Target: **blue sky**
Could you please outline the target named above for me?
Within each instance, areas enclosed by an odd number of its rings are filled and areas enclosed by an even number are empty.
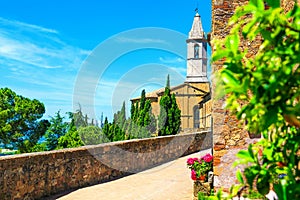
[[[111,119],[113,114],[120,108],[122,101],[126,100],[126,106],[130,108],[129,99],[140,94],[141,89],[146,88],[146,92],[164,86],[166,75],[171,73],[171,85],[181,84],[184,79],[186,66],[185,59],[185,40],[191,27],[197,3],[202,20],[204,31],[209,33],[211,24],[211,1],[207,0],[144,0],[112,1],[80,0],[69,1],[12,0],[1,2],[0,13],[0,87],[8,87],[23,96],[40,100],[45,104],[46,110],[45,117],[52,116],[59,110],[63,113],[78,109],[79,102],[84,112],[88,113],[90,117],[99,119],[102,112]]]

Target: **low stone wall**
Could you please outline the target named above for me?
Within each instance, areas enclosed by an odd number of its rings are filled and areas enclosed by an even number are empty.
[[[0,157],[0,199],[16,199],[39,199],[51,195],[78,188],[105,182],[147,169],[152,167],[198,151],[212,147],[212,137],[210,132],[204,132],[200,133],[186,134],[172,136],[160,137],[116,142],[55,151],[34,153]]]

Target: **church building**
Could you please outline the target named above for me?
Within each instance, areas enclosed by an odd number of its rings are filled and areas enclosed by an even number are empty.
[[[171,92],[175,94],[178,106],[181,111],[181,123],[180,132],[190,132],[210,129],[211,125],[211,94],[210,83],[207,76],[207,39],[203,30],[201,18],[198,12],[196,12],[190,32],[186,41],[187,45],[187,57],[186,61],[187,65],[187,73],[185,82],[179,85],[170,88]],[[161,96],[164,94],[164,88],[160,89],[146,94],[146,98],[151,100],[152,110],[153,114],[157,117],[159,114],[160,105],[159,104]],[[135,98],[130,100],[134,103],[140,100],[140,98]]]

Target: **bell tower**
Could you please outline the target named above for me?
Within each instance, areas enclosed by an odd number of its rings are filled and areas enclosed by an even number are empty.
[[[199,14],[197,8],[196,10],[196,14],[195,14],[191,30],[190,30],[188,38],[186,41],[187,45],[187,72],[186,81],[184,82],[193,83],[207,83],[209,82],[207,76],[207,40],[206,40],[202,25],[201,18]]]

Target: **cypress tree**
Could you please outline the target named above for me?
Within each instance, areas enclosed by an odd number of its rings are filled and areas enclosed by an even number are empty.
[[[131,102],[131,106],[130,113],[131,114],[130,118],[133,119],[134,118],[135,110],[135,106],[133,102]]]
[[[137,119],[137,124],[140,126],[144,126],[144,121],[145,115],[147,111],[148,110],[145,110],[146,99],[145,94],[145,90],[143,89],[141,93],[140,105],[138,114]]]
[[[87,127],[88,125],[88,117],[86,113],[85,116],[84,121],[86,125]]]
[[[124,123],[126,119],[126,115],[125,106],[125,101],[123,101],[123,104],[121,110],[121,119],[123,122]]]
[[[87,119],[87,115],[84,116],[83,113],[81,109],[81,105],[79,103],[79,108],[76,112],[72,114],[72,118],[74,119],[74,122],[77,127],[84,127],[88,126]]]
[[[171,101],[172,103],[170,111],[171,115],[170,119],[172,120],[170,120],[171,128],[170,126],[171,132],[172,132],[176,134],[178,131],[180,127],[181,123],[181,112],[177,104],[175,95],[174,92],[171,96]]]
[[[113,124],[109,123],[109,130],[108,137],[110,141],[114,141],[115,137],[115,125],[116,124],[112,123]]]
[[[139,115],[139,102],[136,102],[135,111],[133,119],[134,123],[135,121],[136,123]]]
[[[151,101],[149,100],[147,100],[145,106],[145,112],[144,121],[144,125],[150,133],[155,133],[156,129],[156,120],[154,114],[152,112]]]
[[[166,87],[170,89],[170,82],[169,73],[167,76]]]
[[[175,95],[173,93],[171,96],[169,75],[168,75],[165,89],[164,94],[161,98],[160,101],[160,113],[158,119],[158,126],[159,130],[158,134],[162,136],[165,135],[169,135],[176,134],[179,130],[181,122],[180,115],[181,117],[181,112],[177,104]]]
[[[126,120],[126,116],[125,105],[125,101],[123,101],[123,104],[120,112],[119,110],[116,116],[117,120],[116,118],[115,121],[120,128],[123,128]]]
[[[146,101],[145,90],[144,88],[141,93],[140,106],[140,111],[144,109]]]
[[[156,130],[156,121],[155,117],[152,112],[151,103],[151,101],[146,99],[146,94],[145,90],[142,90],[141,95],[140,101],[135,103],[136,104],[132,103],[131,106],[131,116],[130,123],[126,126],[128,126],[126,131],[125,129],[124,132],[126,132],[126,137],[131,139],[133,138],[137,138],[150,137],[152,132],[153,134]]]
[[[108,122],[108,120],[106,116],[105,119],[103,127],[103,132],[107,137],[110,141],[113,141],[113,138],[110,131],[110,126],[111,126]]]
[[[161,136],[165,135],[169,135],[170,134],[168,130],[169,128],[169,108],[170,108],[172,104],[171,105],[170,91],[169,87],[165,87],[165,91],[163,96],[161,97],[160,102],[160,113],[158,119],[158,126],[159,130],[158,134]]]

